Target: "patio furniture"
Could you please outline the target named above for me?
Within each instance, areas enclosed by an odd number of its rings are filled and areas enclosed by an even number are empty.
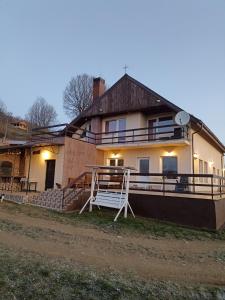
[[[180,176],[180,181],[176,180],[177,182],[177,184],[175,186],[175,191],[178,192],[183,192],[188,191],[188,177],[186,176]]]

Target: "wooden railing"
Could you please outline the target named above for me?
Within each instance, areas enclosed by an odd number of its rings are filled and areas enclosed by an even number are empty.
[[[90,177],[91,173],[89,172],[84,172],[76,178],[74,179],[69,181],[68,185],[64,188],[63,188],[62,207],[63,210],[67,204],[68,205],[74,198],[75,198],[86,190],[86,188],[89,188],[91,183]]]

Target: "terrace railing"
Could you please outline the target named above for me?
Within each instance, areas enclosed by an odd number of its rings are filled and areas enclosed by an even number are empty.
[[[107,132],[97,133],[95,135],[96,144],[108,144],[129,143],[138,143],[160,141],[164,141],[182,139],[188,139],[188,127],[186,126],[181,127],[174,124],[172,125],[165,125],[150,127],[137,128],[124,130]]]
[[[188,195],[193,196],[198,198],[202,198],[207,197],[207,198],[216,199],[225,197],[225,177],[223,177],[211,174],[174,174],[152,173],[131,173],[130,190],[151,192],[165,196],[168,195],[174,195],[181,196]],[[122,174],[109,172],[107,173],[100,173],[101,177],[100,184],[105,187],[106,186],[113,189],[117,189],[120,183],[120,179]]]
[[[71,137],[88,142],[94,144],[98,145],[113,144],[136,143],[149,143],[157,141],[160,142],[174,140],[184,139],[188,140],[189,136],[189,130],[188,126],[179,126],[174,124],[172,125],[163,125],[159,126],[138,128],[116,131],[104,132],[94,133],[85,129],[80,128],[70,125],[66,130],[66,135],[71,135]]]

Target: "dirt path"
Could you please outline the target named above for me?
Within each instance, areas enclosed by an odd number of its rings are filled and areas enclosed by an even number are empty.
[[[67,225],[54,221],[38,218],[33,218],[21,213],[12,214],[2,210],[0,213],[0,222],[6,221],[15,225],[14,230],[4,229],[0,230],[0,242],[5,245],[19,249],[27,250],[32,252],[50,257],[66,258],[83,265],[92,266],[98,269],[108,269],[124,272],[131,272],[144,279],[174,280],[198,283],[203,283],[225,285],[225,261],[217,259],[216,253],[225,253],[225,241],[186,241],[174,239],[156,238],[147,238],[142,235],[138,236],[118,236],[114,234],[106,233],[95,228],[87,228],[77,225]],[[38,236],[34,238],[29,236],[26,232],[38,232]],[[16,230],[16,225],[20,226],[20,231]]]

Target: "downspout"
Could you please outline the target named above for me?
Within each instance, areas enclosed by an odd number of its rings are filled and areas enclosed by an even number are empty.
[[[28,191],[30,176],[31,162],[32,151],[32,147],[30,147],[29,158],[28,174],[27,177],[27,185],[26,193],[27,195]]]
[[[224,160],[225,154],[224,152],[221,156],[221,172],[222,170],[221,175],[223,178],[224,176]]]
[[[195,175],[194,166],[194,135],[201,132],[203,128],[203,123],[201,123],[201,128],[198,130],[192,133],[192,174]],[[193,177],[193,185],[194,183],[193,188],[194,193],[195,191],[195,177]]]

